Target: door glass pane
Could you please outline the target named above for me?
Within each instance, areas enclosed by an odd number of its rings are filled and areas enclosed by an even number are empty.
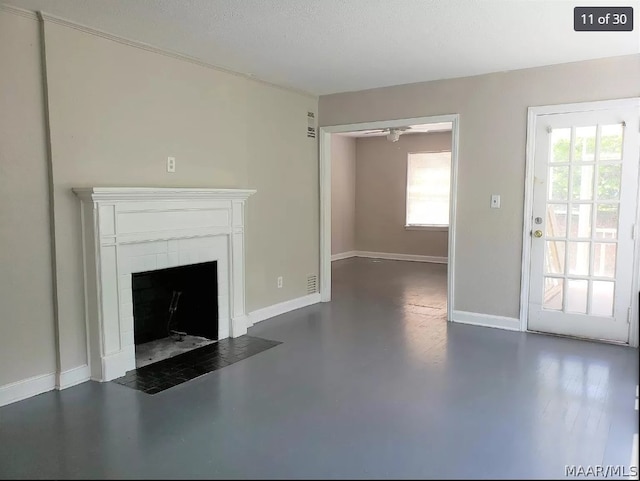
[[[596,126],[589,126],[587,127],[580,127],[576,128],[576,134],[574,148],[574,161],[595,161],[595,155]]]
[[[567,229],[567,204],[547,204],[547,237],[565,237]]]
[[[570,162],[570,152],[571,128],[563,128],[561,129],[552,129],[551,140],[552,150],[550,158],[551,158],[551,162]]]
[[[545,309],[562,310],[563,300],[563,279],[546,277],[545,280],[544,305],[543,306]]]
[[[568,242],[568,270],[569,274],[580,275],[588,275],[590,254],[590,242]]]
[[[584,280],[568,279],[567,300],[567,312],[581,313],[586,314],[587,310],[587,297],[588,281]]]
[[[617,164],[604,164],[598,166],[598,180],[597,191],[598,199],[605,200],[613,200],[618,199],[620,194],[621,174],[621,164],[615,163]]]
[[[570,238],[591,238],[591,226],[592,218],[591,214],[592,210],[592,204],[580,204],[578,205],[573,205],[572,210],[570,232]]]
[[[572,180],[572,200],[589,200],[593,199],[593,183],[594,165],[589,165],[577,166],[577,165],[573,167]]]
[[[617,239],[618,219],[618,211],[619,207],[618,204],[597,204],[596,219],[595,238],[600,239]]]
[[[556,167],[550,167],[549,172],[549,185],[548,200],[568,200],[568,184],[569,166],[558,166]]]
[[[614,282],[604,281],[592,281],[592,305],[591,314],[601,316],[611,317],[613,314],[614,288]]]
[[[617,124],[613,125],[601,125],[600,152],[599,156],[600,160],[622,160],[623,129],[622,124]]]
[[[546,248],[545,269],[547,273],[556,274],[564,274],[565,254],[565,242],[561,241],[546,241]]]
[[[615,273],[615,269],[617,249],[617,244],[613,243],[594,243],[594,258],[593,275],[601,277],[609,277],[613,278]]]

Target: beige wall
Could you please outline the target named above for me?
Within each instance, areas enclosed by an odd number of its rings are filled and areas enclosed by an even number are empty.
[[[257,194],[249,199],[247,213],[247,311],[306,295],[306,277],[318,272],[318,178],[316,141],[306,137],[307,110],[317,112],[317,99],[176,59],[128,46],[52,23],[45,23],[45,37],[53,170],[59,322],[62,370],[86,363],[79,211],[79,204],[70,188],[80,186],[191,186],[257,189]],[[176,174],[166,173],[166,156],[176,156]],[[284,288],[277,289],[276,276],[284,276]]]
[[[55,373],[56,368],[49,210],[48,172],[40,47],[39,24],[33,20],[0,11],[0,300],[0,386],[39,375]]]
[[[472,77],[429,82],[324,96],[320,98],[319,123],[324,126],[444,114],[460,114],[460,140],[455,263],[455,310],[513,317],[519,317],[524,187],[524,172],[527,107],[533,106],[640,96],[640,54]],[[498,210],[488,208],[492,193],[502,194],[502,208]]]
[[[246,81],[247,134],[242,140],[247,146],[248,187],[258,190],[248,201],[246,253],[247,312],[307,295],[307,276],[319,274],[319,177],[317,140],[307,138],[307,111],[317,112],[317,98],[312,98],[251,81]],[[277,276],[283,276],[283,288],[277,289]]]
[[[356,210],[356,139],[340,135],[335,134],[331,136],[331,249],[332,255],[356,250],[355,214]]]
[[[58,325],[54,321],[53,284],[49,216],[47,159],[39,26],[35,19],[2,13],[0,17],[0,84],[1,89],[0,136],[2,202],[0,206],[2,279],[0,300],[4,310],[0,346],[0,385],[56,370],[56,339],[60,345],[59,365],[62,372],[87,363],[79,209],[79,202],[70,189],[79,186],[160,186],[254,188],[259,192],[248,200],[246,241],[247,311],[307,295],[307,276],[318,274],[319,209],[317,141],[306,137],[307,111],[317,112],[317,98],[116,42],[46,21],[44,27],[51,151],[51,172],[55,250]],[[166,156],[177,157],[176,174],[166,173]],[[284,276],[283,288],[277,289],[276,276]]]
[[[357,138],[356,203],[356,233],[358,250],[376,252],[447,257],[448,245],[448,232],[444,232],[409,230],[405,229],[406,208],[407,157],[410,152],[434,152],[451,151],[451,132],[401,135],[397,142],[390,142],[384,137]]]

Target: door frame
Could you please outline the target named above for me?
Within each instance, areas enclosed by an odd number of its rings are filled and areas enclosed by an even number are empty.
[[[359,130],[368,130],[399,127],[409,125],[445,122],[452,122],[451,167],[450,202],[450,213],[448,237],[447,286],[447,320],[451,322],[454,303],[455,243],[458,166],[459,138],[459,114],[444,115],[377,121],[319,127],[319,160],[320,194],[320,288],[321,302],[329,302],[331,298],[331,135],[337,133],[344,133]]]
[[[626,107],[640,107],[640,97],[629,98],[588,102],[529,107],[528,112],[526,153],[525,162],[525,187],[522,262],[521,273],[520,322],[522,332],[528,330],[528,313],[530,278],[531,244],[530,240],[532,231],[534,164],[537,118],[544,115],[585,112]],[[634,244],[631,314],[629,325],[629,346],[638,347],[638,324],[639,304],[638,295],[640,276],[640,236],[635,235]],[[640,223],[640,194],[636,200],[635,231]]]

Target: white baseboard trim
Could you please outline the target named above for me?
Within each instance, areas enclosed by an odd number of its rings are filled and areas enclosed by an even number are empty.
[[[333,254],[331,257],[331,262],[335,261],[349,258],[356,257],[357,255],[357,251],[348,251],[343,253]]]
[[[266,307],[249,313],[248,318],[249,319],[248,326],[251,326],[259,322],[291,311],[319,303],[321,298],[319,293],[315,293]]]
[[[376,252],[364,251],[355,251],[355,257],[373,258],[391,260],[411,261],[418,262],[423,262],[444,264],[448,263],[448,257],[443,257],[420,255]]]
[[[453,311],[451,318],[453,322],[455,322],[493,328],[498,328],[507,330],[520,331],[520,320],[516,318],[507,317],[461,311]]]
[[[55,389],[56,385],[56,377],[55,373],[51,373],[33,377],[12,383],[0,386],[0,406],[4,406],[42,393]]]
[[[91,374],[89,366],[85,364],[81,366],[64,371],[59,374],[56,384],[56,388],[60,390],[68,388],[84,382],[90,380]]]
[[[231,325],[230,332],[228,337],[233,338],[239,337],[247,334],[247,329],[251,324],[248,315],[245,315],[234,317],[232,322],[230,323]],[[223,339],[220,336],[219,339]]]
[[[102,378],[95,379],[97,378],[92,377],[94,381],[107,382],[125,375],[127,371],[135,368],[135,346],[131,346],[121,350],[121,351],[103,357],[102,362]]]

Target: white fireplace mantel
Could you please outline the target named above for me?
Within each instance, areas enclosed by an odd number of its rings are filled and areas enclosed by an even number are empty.
[[[218,325],[219,339],[242,336],[248,330],[245,310],[244,253],[244,203],[255,190],[191,188],[147,188],[93,187],[72,189],[81,201],[86,324],[91,378],[98,381],[110,381],[135,368],[134,326],[131,275],[135,273],[217,260],[218,274]]]

